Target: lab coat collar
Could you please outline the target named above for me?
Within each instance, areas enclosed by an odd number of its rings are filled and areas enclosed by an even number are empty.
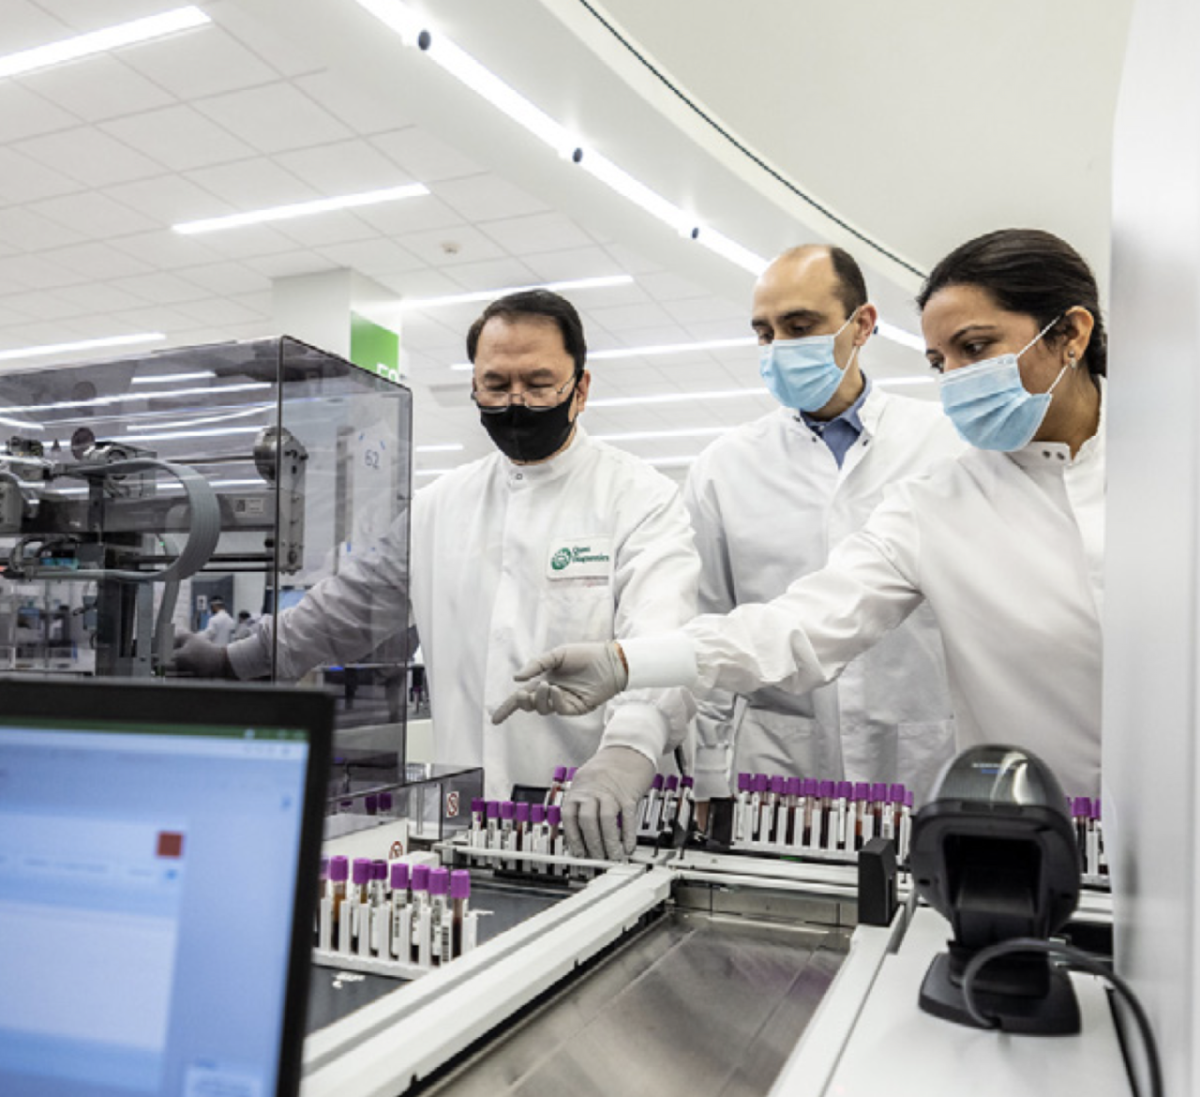
[[[1106,378],[1098,378],[1100,394],[1100,416],[1096,433],[1084,442],[1073,459],[1068,444],[1053,442],[1032,442],[1022,449],[1007,454],[1017,465],[1029,471],[1048,466],[1062,468],[1072,465],[1077,466],[1104,459],[1106,420]]]
[[[588,452],[594,447],[577,416],[575,424],[575,431],[570,442],[566,448],[547,460],[536,464],[518,464],[501,455],[501,460],[510,481],[523,481],[527,483],[539,483],[551,481],[569,473],[587,459]]]

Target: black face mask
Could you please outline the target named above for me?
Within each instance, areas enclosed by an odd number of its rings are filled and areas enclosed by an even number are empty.
[[[551,456],[564,446],[570,436],[574,423],[570,416],[575,390],[574,384],[570,395],[559,404],[544,410],[532,410],[520,404],[511,404],[504,409],[480,412],[481,422],[495,445],[510,460],[523,463],[542,461]]]

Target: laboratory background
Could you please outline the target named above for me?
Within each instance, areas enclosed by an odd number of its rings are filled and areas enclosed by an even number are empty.
[[[1200,9],[1179,0],[823,3],[787,0],[0,0],[0,1092],[17,1097],[489,1094],[831,1095],[1200,1094],[1200,901],[1196,898],[1200,622]],[[955,250],[1001,229],[1064,242],[1090,270],[1108,347],[1096,438],[1106,464],[1047,497],[1072,518],[1068,551],[996,595],[1002,620],[1020,620],[1038,645],[965,670],[950,613],[931,601],[833,681],[794,691],[745,655],[774,625],[651,680],[695,618],[781,597],[803,546],[814,574],[899,481],[978,456],[942,415],[949,390],[927,357],[937,304],[975,276],[926,281]],[[946,496],[956,570],[984,577],[1026,530],[981,524]],[[808,332],[762,329],[771,287],[831,277],[836,311]],[[1048,766],[1028,732],[1074,687],[1058,659],[1088,666],[1084,751],[1073,752],[1069,697]],[[828,391],[809,405],[778,388],[786,345],[825,341]],[[996,353],[1059,348],[1059,313]],[[964,688],[1010,736],[964,734]],[[818,413],[837,387],[853,433],[842,448]],[[854,722],[860,707],[900,727],[875,740]],[[729,659],[729,688],[712,688],[708,660]],[[811,442],[821,473],[788,467]],[[859,496],[852,473],[880,468]]]

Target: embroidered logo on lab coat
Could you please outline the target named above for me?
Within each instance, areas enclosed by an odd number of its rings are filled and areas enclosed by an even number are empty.
[[[551,579],[584,579],[607,578],[611,563],[611,539],[601,538],[556,543],[551,547],[548,562],[547,576]]]

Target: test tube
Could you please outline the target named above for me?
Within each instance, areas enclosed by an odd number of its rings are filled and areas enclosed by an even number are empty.
[[[546,822],[547,808],[541,804],[534,804],[531,808],[530,817],[530,851],[537,854],[547,854],[549,850],[549,840],[548,827]],[[546,873],[547,865],[543,862],[535,861],[530,863],[530,871],[536,874]]]
[[[749,823],[749,841],[756,842],[761,841],[761,822],[762,804],[768,790],[769,782],[767,775],[763,774],[755,774],[751,782],[751,787],[749,809],[750,818]]]
[[[639,834],[652,835],[658,830],[659,808],[664,782],[663,775],[655,773],[650,788],[641,803],[637,830]]]
[[[431,916],[431,958],[434,963],[446,963],[452,958],[452,929],[449,905],[450,871],[444,867],[437,867],[430,870],[429,885]]]
[[[485,809],[485,801],[481,798],[475,797],[471,799],[470,812],[471,823],[468,838],[468,845],[473,848],[478,848],[484,845],[486,832],[484,815]],[[476,858],[468,857],[469,863],[478,863]]]
[[[680,788],[679,805],[676,821],[685,838],[690,831],[694,808],[694,778],[684,775],[680,780]]]
[[[515,807],[514,820],[515,842],[515,849],[523,851],[529,851],[531,845],[530,830],[531,805],[526,802],[518,802]],[[514,868],[521,863],[515,862]]]
[[[734,808],[733,833],[733,839],[735,843],[747,841],[750,833],[749,820],[749,804],[751,792],[752,775],[747,772],[738,773],[737,784],[737,794]]]
[[[914,797],[912,790],[906,790],[900,820],[898,857],[902,862],[907,861],[911,839],[912,817],[912,812]]]
[[[813,778],[804,778],[802,785],[802,791],[805,807],[803,844],[805,848],[812,849],[819,848],[821,827],[821,806],[819,796],[819,782]]]
[[[854,844],[853,848],[857,850],[862,848],[865,840],[866,818],[869,812],[869,803],[870,785],[866,782],[856,782],[854,786]]]
[[[786,779],[780,775],[773,775],[769,779],[767,792],[763,798],[760,810],[759,841],[765,844],[777,843],[777,815],[785,793]]]
[[[894,783],[889,786],[888,798],[889,802],[886,808],[884,816],[884,828],[881,836],[897,841],[899,833],[899,825],[907,789],[902,783]]]
[[[349,945],[349,920],[342,918],[342,908],[347,896],[347,882],[349,878],[349,861],[346,856],[336,855],[330,858],[329,867],[329,876],[332,902],[331,913],[331,946],[348,951]]]
[[[1071,812],[1072,819],[1080,855],[1081,864],[1085,862],[1087,845],[1087,833],[1091,815],[1091,802],[1089,797],[1076,797],[1073,801]]]
[[[367,793],[364,798],[365,810],[367,815],[377,815],[379,811],[379,799],[378,794],[372,793]]]
[[[550,787],[547,792],[545,799],[545,806],[561,803],[562,791],[566,778],[566,766],[558,766],[554,769],[552,782]]]
[[[486,816],[486,849],[493,850],[500,848],[500,805],[498,801],[487,801],[485,810]],[[489,857],[486,862],[494,867],[497,862]]]
[[[372,874],[369,892],[370,897],[369,918],[369,940],[371,952],[378,955],[386,955],[386,927],[388,920],[388,862],[382,859],[376,859],[371,862]]]
[[[672,828],[677,814],[678,804],[678,794],[679,780],[676,775],[669,775],[665,781],[658,831],[666,831]]]
[[[470,874],[462,869],[450,873],[451,935],[451,957],[457,957],[463,954],[463,929],[468,910],[470,891]],[[542,804],[533,807],[542,808]]]
[[[501,801],[500,806],[500,848],[506,851],[514,850],[516,841],[514,828],[515,804],[511,801]],[[499,862],[500,866],[507,869],[513,868],[515,863],[511,860],[506,858]]]
[[[372,873],[372,861],[367,858],[356,858],[352,861],[350,899],[352,949],[361,954],[367,949],[369,942],[369,889]]]
[[[798,844],[797,839],[802,827],[802,810],[800,806],[803,784],[798,776],[789,776],[786,781],[784,799],[777,817],[777,842],[791,846]]]
[[[411,949],[411,934],[409,896],[409,865],[403,862],[394,862],[390,867],[391,905],[390,944],[390,953],[393,958],[408,961]]]
[[[819,842],[813,843],[823,850],[829,850],[836,847],[836,842],[832,839],[835,832],[834,805],[835,782],[831,780],[820,780],[818,790],[820,799],[821,819]]]
[[[428,891],[430,871],[428,865],[413,865],[410,871],[411,921],[410,958],[414,962],[427,964],[429,955],[430,900]]]
[[[1108,875],[1108,864],[1104,845],[1101,806],[1101,798],[1094,798],[1092,808],[1092,835],[1094,839],[1096,872],[1100,875]]]
[[[561,826],[561,806],[552,804],[547,810],[547,827],[549,843],[547,852],[557,857],[562,857],[565,853],[565,841]],[[552,874],[561,875],[566,874],[566,867],[554,865],[549,867]]]
[[[392,792],[382,792],[378,794],[378,811],[381,816],[392,816],[394,803]]]
[[[837,782],[834,804],[835,828],[833,848],[844,850],[853,847],[852,808],[853,784],[845,780]]]

